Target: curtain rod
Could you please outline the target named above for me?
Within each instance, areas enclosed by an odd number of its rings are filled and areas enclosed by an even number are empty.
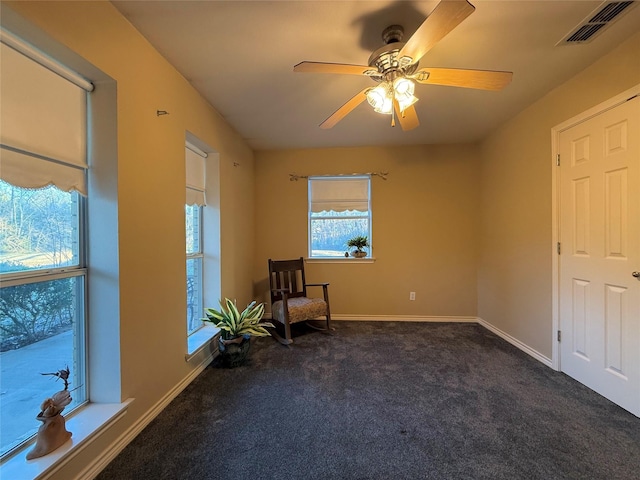
[[[324,176],[329,177],[339,177],[362,176],[366,175],[371,176],[378,176],[383,180],[387,180],[387,175],[388,177],[389,172],[369,172],[365,173],[341,174],[337,174],[333,175],[331,174],[317,175],[310,175],[315,177],[320,177]],[[289,173],[290,181],[297,181],[300,179],[307,179],[311,176],[309,175],[299,175],[295,173]]]

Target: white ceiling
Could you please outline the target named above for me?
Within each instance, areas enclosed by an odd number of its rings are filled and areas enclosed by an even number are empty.
[[[550,90],[567,80],[637,31],[640,25],[640,8],[631,8],[602,33],[586,44],[555,46],[560,40],[601,5],[602,1],[510,0],[470,0],[477,10],[421,58],[420,66],[514,71],[513,82],[500,92],[430,85],[417,85],[419,127],[408,132],[390,126],[390,117],[375,113],[365,101],[332,129],[324,131],[317,126],[355,94],[375,82],[364,76],[293,73],[293,66],[303,60],[366,65],[372,51],[383,45],[381,33],[388,25],[399,24],[405,27],[405,41],[437,5],[438,1],[148,1],[113,1],[113,3],[165,58],[174,65],[237,131],[257,150],[341,146],[420,144],[473,142],[480,139]]]

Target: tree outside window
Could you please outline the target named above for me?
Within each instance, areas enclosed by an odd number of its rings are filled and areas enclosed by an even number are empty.
[[[74,393],[72,406],[77,406],[85,400],[83,351],[85,272],[80,253],[81,207],[82,198],[76,193],[64,192],[52,186],[36,190],[15,187],[0,180],[0,275],[2,282],[0,293],[0,360],[3,366],[0,379],[2,384],[1,439],[0,450],[3,454],[34,434],[39,426],[33,417],[42,400],[51,394],[50,378],[40,376],[42,372],[69,366],[74,376],[72,380],[73,388],[81,387]]]

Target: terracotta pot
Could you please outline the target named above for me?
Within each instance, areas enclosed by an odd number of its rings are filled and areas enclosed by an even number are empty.
[[[351,255],[356,258],[362,258],[366,257],[367,253],[364,251],[360,251],[354,250],[356,251],[351,252]]]

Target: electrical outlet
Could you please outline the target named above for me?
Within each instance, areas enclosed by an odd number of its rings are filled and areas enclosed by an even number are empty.
[[[409,300],[414,301],[415,301],[415,292],[411,292],[410,291]]]

